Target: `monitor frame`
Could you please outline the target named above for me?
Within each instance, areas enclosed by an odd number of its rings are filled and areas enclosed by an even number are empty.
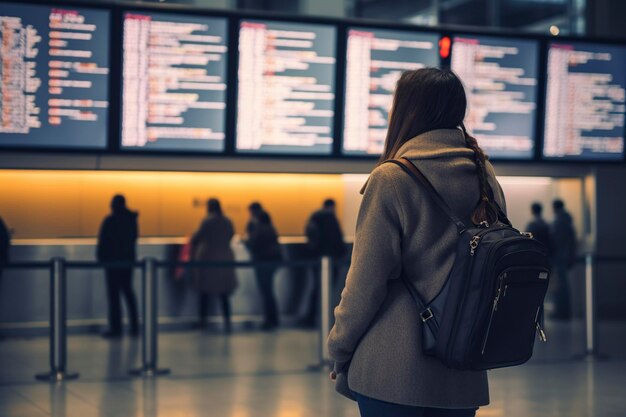
[[[32,146],[0,146],[2,152],[65,154],[92,156],[158,156],[163,158],[176,157],[203,157],[209,161],[215,158],[235,158],[239,160],[271,159],[285,159],[309,161],[323,160],[346,161],[354,160],[374,161],[380,158],[375,155],[352,155],[343,153],[343,129],[345,77],[345,55],[347,43],[347,28],[352,27],[369,27],[374,29],[438,34],[440,39],[447,36],[452,40],[455,35],[481,36],[536,40],[539,45],[539,63],[535,152],[532,159],[515,159],[493,158],[494,161],[519,165],[527,164],[560,165],[618,165],[626,163],[626,151],[621,160],[586,160],[543,157],[547,60],[548,42],[574,42],[616,45],[626,47],[626,39],[572,35],[564,36],[553,36],[535,33],[519,33],[499,28],[479,28],[460,25],[442,25],[435,27],[370,19],[290,15],[261,11],[244,11],[208,8],[192,8],[187,5],[175,4],[139,4],[128,1],[122,1],[111,4],[103,4],[94,0],[83,1],[69,0],[6,0],[10,2],[22,4],[106,10],[110,11],[110,62],[108,124],[107,145],[104,149]],[[178,150],[153,150],[121,148],[121,49],[115,45],[121,45],[122,33],[121,24],[123,13],[129,11],[153,13],[181,14],[212,17],[225,17],[228,21],[228,47],[226,113],[226,133],[223,152]],[[320,24],[336,26],[337,56],[335,78],[336,95],[335,100],[334,140],[331,155],[249,153],[235,152],[237,100],[237,81],[239,21],[247,19]],[[450,68],[450,57],[440,61],[442,68]],[[117,105],[118,111],[112,110]]]
[[[113,49],[113,45],[116,29],[114,25],[114,18],[115,12],[110,6],[95,2],[85,2],[66,0],[55,2],[43,0],[6,0],[6,3],[12,3],[21,6],[38,6],[51,8],[60,7],[70,7],[79,9],[96,10],[108,12],[109,47],[108,56],[109,61],[108,88],[108,106],[106,110],[107,124],[105,128],[107,129],[104,145],[96,147],[74,146],[50,146],[42,145],[26,146],[18,146],[0,144],[0,151],[26,153],[49,153],[58,154],[62,153],[77,154],[87,154],[89,155],[106,153],[110,151],[112,136],[115,134],[114,127],[117,122],[115,114],[112,110],[113,106],[113,95],[116,89],[116,85],[114,79],[117,74],[117,69]],[[0,4],[4,2],[0,0]]]
[[[340,36],[339,30],[337,26],[333,24],[321,23],[281,16],[276,18],[260,18],[243,15],[236,18],[233,28],[236,32],[236,45],[235,62],[236,60],[234,79],[234,106],[229,110],[234,113],[232,121],[232,127],[231,147],[228,154],[232,156],[243,157],[256,157],[279,158],[286,156],[290,158],[320,158],[325,159],[334,157],[336,154],[337,130],[336,130],[338,115],[337,98],[338,84],[338,70],[339,52],[338,48]],[[298,24],[298,23],[321,26],[326,26],[334,30],[335,40],[335,63],[333,73],[335,88],[335,97],[333,101],[333,116],[331,126],[333,130],[333,140],[328,153],[312,152],[313,153],[265,152],[257,152],[237,149],[237,124],[239,112],[239,104],[238,100],[239,86],[239,40],[241,25],[245,21],[258,21],[272,23]]]
[[[524,163],[537,161],[540,154],[540,144],[542,136],[542,130],[540,130],[539,122],[543,115],[544,79],[545,75],[543,71],[544,66],[543,55],[543,40],[532,34],[511,34],[507,33],[499,34],[486,33],[482,31],[474,31],[453,31],[448,33],[451,41],[451,48],[449,57],[446,68],[451,70],[451,59],[454,52],[454,38],[463,36],[478,37],[499,38],[509,40],[517,40],[531,42],[535,42],[536,46],[537,69],[536,100],[536,107],[534,112],[533,149],[531,156],[522,158],[508,157],[489,157],[491,161],[511,163]]]
[[[564,156],[552,157],[544,155],[545,137],[545,127],[546,115],[545,108],[547,99],[548,79],[548,55],[551,43],[570,43],[602,46],[602,45],[619,47],[623,48],[626,56],[626,42],[622,42],[618,40],[604,40],[600,41],[590,38],[584,38],[569,36],[560,37],[546,38],[543,49],[544,57],[544,67],[545,71],[542,74],[544,77],[542,88],[543,92],[541,122],[541,142],[538,151],[537,160],[545,163],[590,164],[608,165],[622,164],[626,163],[626,111],[623,115],[624,125],[622,138],[624,142],[624,148],[620,158],[612,159],[597,159],[586,157],[572,157]],[[626,99],[624,104],[626,107]]]
[[[116,75],[116,100],[117,110],[116,128],[117,136],[112,138],[111,149],[115,153],[135,155],[139,154],[152,155],[192,155],[223,155],[227,149],[229,140],[229,110],[232,105],[230,91],[232,89],[231,68],[232,55],[231,22],[230,16],[226,13],[209,15],[196,13],[192,10],[186,9],[182,11],[177,8],[173,11],[165,10],[156,10],[152,7],[144,5],[136,5],[132,7],[124,6],[117,9],[115,15],[115,23],[118,28],[116,36],[118,36],[117,43],[120,47],[116,49],[116,61],[118,68]],[[124,17],[125,13],[138,13],[153,14],[186,16],[200,18],[210,18],[225,19],[227,39],[226,44],[228,49],[226,55],[226,81],[227,85],[225,98],[224,121],[224,130],[225,136],[222,141],[223,145],[223,150],[168,149],[158,148],[147,149],[140,147],[122,146],[122,128],[124,107],[123,102],[124,83],[123,78],[124,52],[123,48],[124,24]]]
[[[340,156],[344,158],[351,159],[376,160],[380,158],[380,155],[370,154],[359,154],[346,152],[344,145],[345,113],[345,103],[347,95],[346,86],[347,51],[349,30],[362,28],[366,29],[387,31],[411,34],[415,34],[418,36],[426,34],[432,34],[437,36],[438,41],[442,39],[441,31],[433,27],[416,30],[416,27],[411,25],[385,25],[371,23],[355,24],[346,23],[342,25],[342,35],[341,39],[342,55],[340,59],[342,68],[338,75],[341,79],[342,84],[341,90],[337,89],[337,96],[341,96],[341,118],[338,120],[340,127],[335,136],[335,141],[337,144],[337,151]],[[440,56],[438,42],[435,46],[439,63],[438,67],[442,69],[444,60]]]

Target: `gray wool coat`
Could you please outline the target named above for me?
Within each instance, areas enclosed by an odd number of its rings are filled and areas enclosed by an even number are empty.
[[[447,368],[437,359],[421,353],[421,324],[416,306],[400,279],[401,270],[408,275],[423,298],[428,301],[440,291],[453,265],[457,238],[456,228],[434,203],[401,168],[393,164],[383,164],[374,169],[366,184],[358,218],[351,265],[339,305],[335,308],[335,324],[328,338],[328,346],[338,374],[336,390],[350,398],[354,392],[383,401],[412,406],[446,408],[471,408],[489,404],[487,372],[460,371]],[[472,150],[466,147],[463,134],[459,129],[430,131],[410,140],[399,149],[397,157],[406,157],[416,164],[456,214],[468,222],[479,197],[479,184]],[[506,210],[503,193],[495,177],[492,166],[488,164],[489,180],[498,203]]]

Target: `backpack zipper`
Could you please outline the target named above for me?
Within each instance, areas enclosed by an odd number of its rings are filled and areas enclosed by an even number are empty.
[[[522,236],[529,238],[533,238],[532,234],[524,232],[520,232],[516,229],[509,226],[500,226],[500,227],[485,229],[475,234],[472,238],[469,243],[470,249],[470,255],[473,256],[479,245],[481,239],[488,233],[506,229],[511,229],[517,232]]]
[[[474,235],[471,240],[469,244],[470,248],[470,255],[474,257],[475,251],[478,247],[480,239],[481,238],[477,235]]]
[[[547,338],[543,328],[542,327],[540,323],[539,317],[541,310],[542,305],[541,307],[540,305],[537,310],[536,316],[535,320],[537,333],[539,338],[541,342],[545,343],[547,342]]]
[[[545,333],[539,322],[537,320],[536,325],[536,327],[539,338],[541,342],[545,343],[547,342],[547,338]]]
[[[497,231],[505,229],[512,229],[508,226],[500,226],[500,227],[484,229],[475,234],[470,241],[469,245],[470,247],[470,255],[473,256],[479,245],[481,239],[488,233]]]
[[[495,298],[494,299],[492,310],[486,331],[486,335],[483,341],[481,352],[481,355],[484,355],[488,338],[494,315],[498,308],[498,304],[500,299],[504,277],[506,277],[506,272],[503,277],[500,278],[500,284]]]

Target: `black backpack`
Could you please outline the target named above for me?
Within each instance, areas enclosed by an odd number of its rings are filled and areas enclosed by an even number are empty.
[[[386,161],[398,165],[418,183],[458,228],[458,240],[454,265],[442,289],[431,301],[424,302],[409,279],[403,274],[402,279],[417,305],[422,323],[423,347],[424,354],[437,356],[448,368],[463,370],[482,370],[519,365],[529,360],[532,355],[536,331],[542,341],[546,340],[541,326],[543,303],[548,286],[550,266],[546,247],[527,233],[523,233],[513,228],[503,211],[499,210],[500,223],[492,225],[467,226],[456,216],[427,179],[407,158]]]

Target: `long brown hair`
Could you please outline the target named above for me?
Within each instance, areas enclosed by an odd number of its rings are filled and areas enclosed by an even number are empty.
[[[438,129],[453,129],[460,128],[464,134],[467,147],[473,151],[480,188],[480,198],[472,214],[471,219],[473,223],[478,224],[485,222],[492,224],[498,220],[498,211],[488,179],[486,164],[487,157],[478,144],[476,139],[467,132],[463,122],[466,113],[467,99],[462,83],[456,74],[449,70],[444,70],[436,68],[426,68],[404,72],[397,83],[389,119],[389,124],[383,153],[379,162],[395,158],[399,150],[407,141],[421,134]]]

